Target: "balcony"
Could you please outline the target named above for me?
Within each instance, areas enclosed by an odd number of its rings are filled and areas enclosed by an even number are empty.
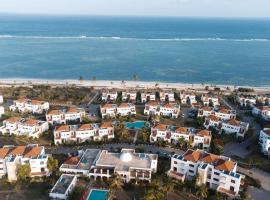
[[[172,178],[174,178],[183,182],[185,179],[185,175],[180,173],[174,172],[176,171],[169,170],[167,173],[168,176]]]

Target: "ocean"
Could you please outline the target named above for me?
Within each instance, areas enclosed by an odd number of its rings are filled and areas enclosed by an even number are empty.
[[[181,82],[186,83],[201,83],[264,86],[270,86],[270,19],[233,19],[150,17],[68,16],[2,15],[0,17],[0,78],[32,78],[55,79],[77,79],[81,76],[90,81],[94,76],[98,80],[131,80],[135,74],[139,80],[146,81]]]

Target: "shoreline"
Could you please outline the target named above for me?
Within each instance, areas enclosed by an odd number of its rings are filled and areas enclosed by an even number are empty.
[[[158,82],[150,81],[131,81],[109,80],[86,80],[64,79],[45,79],[23,78],[9,78],[5,79],[0,79],[0,86],[23,86],[40,85],[69,86],[73,85],[77,86],[86,87],[93,87],[97,89],[106,88],[110,89],[114,88],[119,89],[130,89],[134,88],[141,89],[158,89],[156,88],[165,89],[169,89],[184,90],[191,89],[198,90],[203,89],[204,91],[206,86],[213,87],[218,87],[222,90],[227,90],[227,88],[233,89],[242,87],[246,88],[250,88],[258,91],[270,91],[270,87],[264,86],[236,86],[232,85],[212,84],[205,83],[205,84],[194,83],[194,84],[190,83],[172,82],[168,82],[156,81]]]

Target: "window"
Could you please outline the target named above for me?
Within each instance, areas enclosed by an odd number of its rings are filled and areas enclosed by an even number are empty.
[[[189,164],[190,167],[194,167],[194,165],[193,164]]]
[[[194,171],[193,170],[189,170],[190,173],[194,173]]]
[[[217,182],[220,181],[216,178],[212,179]]]
[[[232,186],[230,186],[230,191],[234,191],[234,187]]]
[[[235,180],[231,180],[231,183],[235,183]]]
[[[215,175],[221,175],[217,172],[214,172]]]
[[[177,168],[175,167],[174,166],[173,171],[177,171]]]
[[[178,164],[177,161],[174,161],[174,164]]]

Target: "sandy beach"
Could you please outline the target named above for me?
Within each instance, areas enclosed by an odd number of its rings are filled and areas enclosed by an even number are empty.
[[[213,87],[218,87],[222,90],[227,90],[229,87],[231,91],[236,88],[243,87],[253,88],[255,91],[262,92],[270,92],[270,87],[262,87],[244,86],[222,85],[200,84],[176,83],[161,82],[135,81],[126,81],[104,80],[62,80],[52,79],[48,80],[44,79],[28,79],[16,78],[14,79],[0,79],[0,86],[4,87],[15,86],[23,86],[42,85],[67,86],[75,85],[76,86],[89,87],[93,87],[96,89],[108,88],[109,89],[113,88],[120,89],[154,89],[158,88],[166,90],[166,89],[187,90],[204,90],[206,86]]]

